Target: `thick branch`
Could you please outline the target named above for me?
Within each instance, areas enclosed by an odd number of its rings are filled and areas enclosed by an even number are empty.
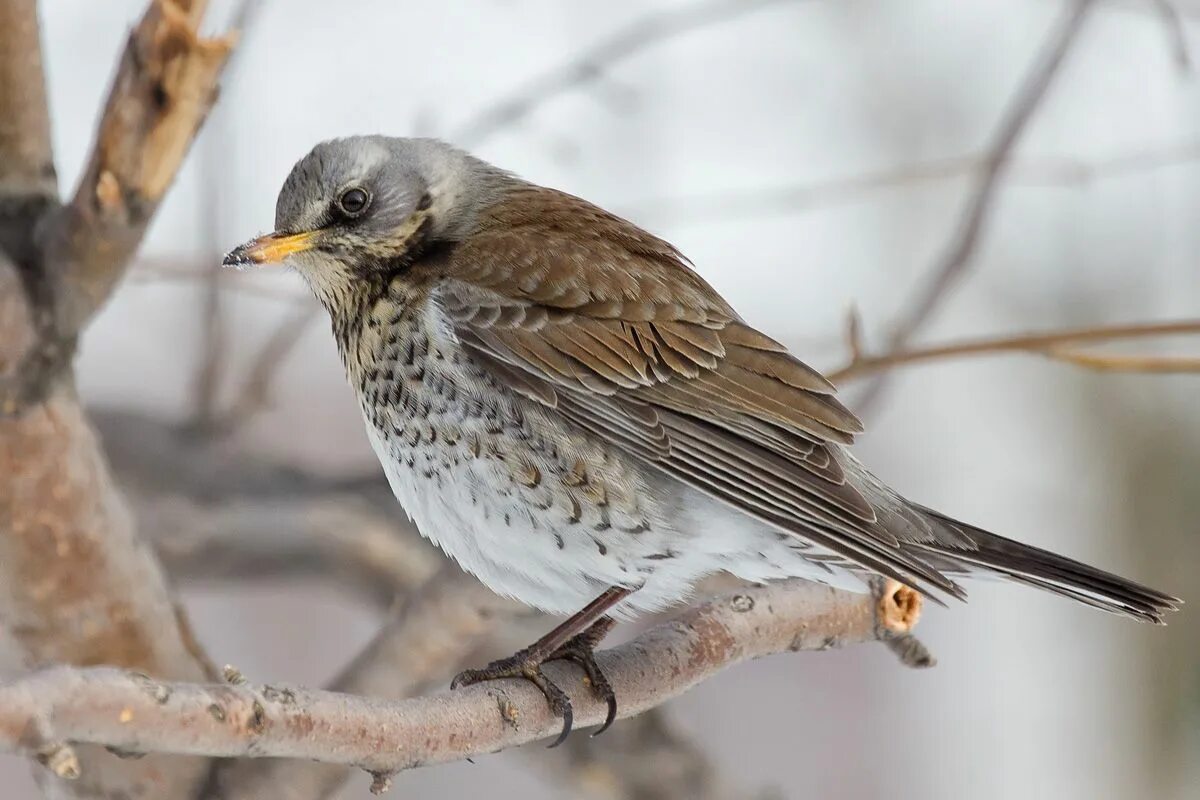
[[[1092,5],[1092,0],[1075,0],[1071,10],[1055,31],[1013,100],[996,132],[989,154],[946,250],[893,329],[886,348],[891,352],[905,349],[911,339],[932,315],[962,276],[976,251],[994,202],[1003,172],[1021,135],[1041,102],[1075,40]],[[859,401],[859,408],[865,413],[874,405],[883,390],[886,376],[878,376],[865,390]]]
[[[97,441],[75,398],[62,389],[45,402],[14,418],[0,418],[0,553],[0,618],[20,645],[30,666],[54,662],[83,665],[106,664],[126,666],[159,676],[182,680],[205,679],[205,664],[177,610],[160,569],[151,552],[138,539],[127,508],[112,483]],[[83,755],[87,769],[86,786],[78,796],[105,797],[107,791],[139,783],[165,796],[179,796],[202,778],[204,764],[178,760],[168,766],[155,759],[138,762],[119,761],[104,754]]]
[[[545,738],[561,726],[535,688],[523,682],[498,682],[401,702],[282,687],[162,683],[119,670],[54,668],[0,687],[0,749],[33,755],[61,751],[64,742],[90,742],[129,752],[163,752],[226,757],[285,757],[351,765],[385,774],[412,767],[453,761]],[[712,600],[620,647],[601,653],[600,662],[621,700],[620,715],[630,717],[682,693],[720,671],[749,659],[784,651],[821,650],[909,633],[918,615],[919,597],[893,582],[870,594],[856,595],[805,582],[784,582]],[[546,671],[572,695],[578,725],[597,725],[605,716],[605,706],[590,693],[576,668],[554,662]]]
[[[197,33],[205,4],[202,0],[154,0],[131,34],[119,64],[86,169],[73,199],[48,232],[47,257],[60,271],[64,284],[60,322],[65,333],[75,333],[106,300],[124,272],[153,215],[174,178],[198,130],[216,98],[217,81],[233,45],[233,36],[216,39],[203,38]]]
[[[496,595],[455,565],[448,565],[418,591],[413,592],[397,610],[393,619],[332,685],[335,691],[393,700],[407,699],[446,681],[471,653],[514,615],[531,613],[526,608]],[[251,800],[283,793],[280,787],[286,787],[287,800],[321,800],[330,796],[351,776],[348,767],[335,764],[270,760],[237,762],[221,774],[213,800]]]
[[[70,367],[77,333],[114,286],[174,174],[209,104],[228,42],[208,42],[196,36],[203,0],[155,0],[131,35],[117,74],[91,161],[74,201],[64,209],[51,202],[25,249],[0,259],[0,469],[0,615],[29,667],[51,662],[128,666],[166,679],[199,680],[212,675],[151,551],[138,538],[128,509],[112,482],[105,458],[72,389]],[[46,778],[46,796],[104,798],[123,796],[187,797],[208,774],[208,764],[198,759],[149,758],[135,763],[90,750],[46,755],[62,776],[81,767],[85,777],[70,788]],[[25,46],[26,96],[36,107],[44,99],[32,1],[0,0],[0,77],[6,105],[14,102],[11,46]],[[41,137],[30,174],[49,182],[49,141],[43,110],[27,117],[13,110],[21,136],[5,140],[4,148],[26,136]],[[0,108],[0,127],[13,118],[9,108]]]
[[[8,215],[16,211],[12,204],[28,199],[43,200],[56,198],[57,193],[36,6],[36,0],[0,0],[0,232],[9,224]]]

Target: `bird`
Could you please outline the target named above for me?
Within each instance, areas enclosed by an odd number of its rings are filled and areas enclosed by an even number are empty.
[[[295,164],[277,197],[274,231],[230,250],[222,263],[235,269],[285,263],[298,272],[327,311],[339,353],[364,417],[367,435],[397,499],[422,533],[492,590],[551,614],[572,615],[529,648],[456,677],[451,688],[507,677],[534,682],[563,723],[557,744],[572,730],[571,700],[541,669],[548,660],[577,662],[609,709],[602,731],[616,718],[617,700],[593,654],[616,621],[683,603],[701,578],[723,572],[753,583],[798,578],[864,593],[876,576],[887,576],[933,599],[966,597],[960,579],[988,575],[1043,589],[1105,611],[1159,624],[1179,599],[1075,560],[983,530],[901,497],[861,464],[849,449],[864,427],[826,378],[741,317],[672,244],[577,196],[534,184],[439,140],[365,135],[323,141]]]

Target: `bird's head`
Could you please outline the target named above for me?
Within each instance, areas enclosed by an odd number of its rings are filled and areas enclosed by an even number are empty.
[[[327,141],[318,145],[294,166],[278,195],[274,231],[235,248],[225,256],[224,266],[241,268],[283,263],[296,267],[323,301],[402,270],[434,243],[457,241],[469,233],[478,211],[494,197],[509,176],[455,148],[436,140],[360,136]]]

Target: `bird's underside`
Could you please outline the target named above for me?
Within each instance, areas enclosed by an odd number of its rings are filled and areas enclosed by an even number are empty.
[[[956,578],[979,572],[1001,575],[1109,611],[1156,622],[1178,602],[1170,596],[1069,559],[968,526],[901,498],[862,467],[846,450],[862,427],[826,379],[741,319],[670,244],[578,198],[517,180],[442,144],[373,138],[354,151],[355,139],[323,145],[295,169],[280,197],[281,217],[302,217],[322,202],[311,181],[346,186],[345,172],[379,157],[405,160],[406,175],[434,174],[409,193],[419,197],[392,228],[369,239],[357,210],[329,249],[331,268],[315,256],[300,269],[330,311],[342,356],[359,395],[372,440],[399,498],[424,532],[494,589],[552,611],[581,607],[589,594],[597,599],[534,646],[459,681],[517,675],[536,681],[569,724],[569,703],[541,676],[540,661],[566,655],[581,663],[599,689],[605,685],[588,654],[607,629],[607,613],[677,603],[703,575],[724,569],[754,581],[795,576],[853,586],[864,576],[886,575],[929,596],[964,597]],[[268,236],[264,252],[306,252],[331,233]],[[234,251],[232,264],[256,259],[251,250]],[[313,193],[309,199],[284,197],[289,191]]]

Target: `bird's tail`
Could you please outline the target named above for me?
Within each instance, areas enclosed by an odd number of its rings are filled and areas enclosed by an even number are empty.
[[[1169,595],[1052,552],[1011,540],[950,518],[925,507],[915,506],[934,526],[945,526],[965,547],[937,542],[910,545],[920,549],[925,560],[940,570],[952,574],[987,572],[1057,594],[1105,611],[1163,625],[1163,613],[1178,609],[1182,601]]]

